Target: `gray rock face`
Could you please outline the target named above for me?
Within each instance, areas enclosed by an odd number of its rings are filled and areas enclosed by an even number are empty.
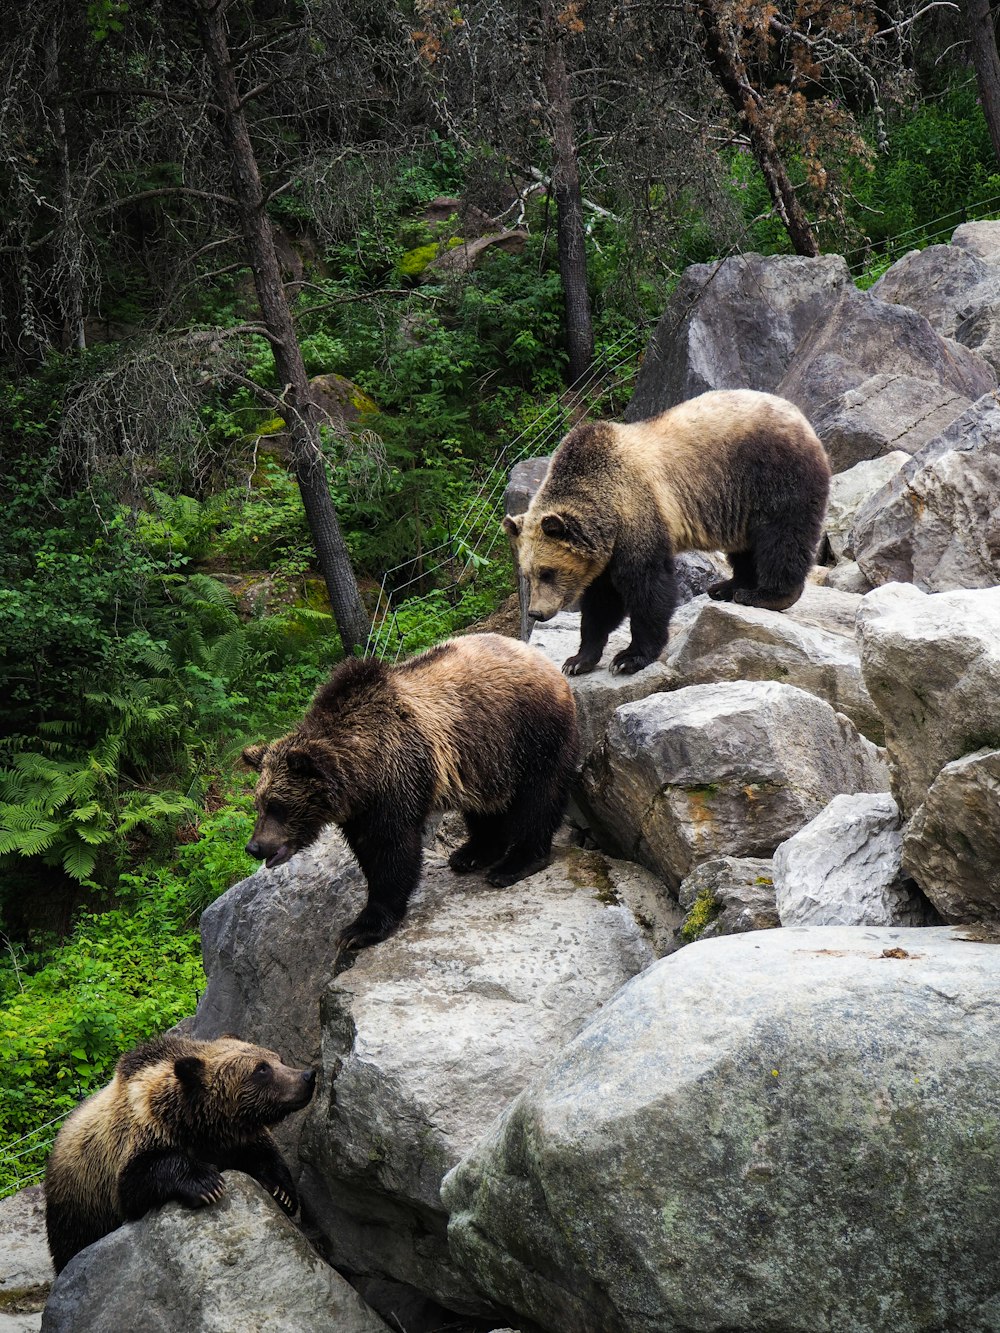
[[[983,1055],[994,1050],[1000,1014],[1000,949],[958,941],[942,927],[922,930],[846,928],[784,929],[699,942],[658,963],[626,986],[521,1096],[443,1184],[452,1251],[485,1292],[506,1297],[548,1333],[701,1333],[705,1330],[766,1330],[771,1333],[922,1333],[945,1329],[987,1333],[1000,1327],[1000,1260],[995,1242],[1000,1176],[984,1167],[1000,1149],[1000,1083]]]
[[[992,221],[961,223],[952,234],[951,245],[961,248],[989,262],[1000,262],[1000,222]]]
[[[926,591],[987,587],[1000,581],[1000,406],[992,392],[981,398],[907,464],[857,512],[850,540],[861,569],[874,585],[895,581],[912,582]]]
[[[682,881],[678,891],[678,899],[686,915],[675,937],[671,951],[690,943],[718,936],[777,927],[781,924],[777,913],[771,863],[770,859],[724,857],[704,862]]]
[[[941,335],[953,338],[968,309],[970,295],[983,283],[1000,278],[993,267],[971,251],[960,246],[943,244],[909,252],[889,268],[869,291],[879,299],[890,303],[908,306],[922,314]]]
[[[869,377],[856,386],[839,393],[824,404],[817,402],[811,420],[827,451],[834,474],[841,473],[867,460],[876,460],[886,454],[901,451],[908,455],[915,454],[971,405],[971,398],[950,387],[909,374],[886,373]]]
[[[814,259],[750,254],[710,264],[694,265],[685,270],[650,343],[625,418],[630,422],[659,414],[675,404],[708,390],[746,388],[775,392],[801,340],[816,323],[822,323],[841,292],[852,284],[844,259],[830,255]]]
[[[555,1056],[594,1011],[667,946],[681,917],[676,905],[649,873],[594,853],[564,847],[550,868],[507,889],[488,888],[481,879],[466,877],[456,891],[453,875],[431,857],[420,892],[399,935],[361,954],[329,987],[323,1001],[323,1081],[311,1108],[300,1152],[309,1165],[300,1182],[304,1202],[324,1234],[334,1263],[357,1274],[406,1282],[454,1310],[490,1314],[448,1252],[439,1188],[442,1177],[476,1142],[512,1097]]]
[[[304,1237],[256,1183],[240,1173],[227,1172],[227,1194],[217,1206],[191,1211],[173,1203],[117,1230],[79,1254],[57,1279],[42,1319],[43,1333],[121,1333],[128,1329],[146,1333],[194,1333],[195,1329],[223,1333],[304,1333],[387,1333],[388,1326],[366,1307],[348,1283],[318,1257]]]
[[[956,395],[956,416],[962,405],[957,399],[973,400],[996,387],[996,374],[980,356],[937,334],[924,317],[906,306],[892,305],[850,287],[842,292],[837,304],[801,343],[777,391],[798,405],[811,421],[835,411],[834,401],[847,402],[846,396],[876,376],[889,377],[875,388],[888,393],[892,381],[901,376],[938,386]],[[903,434],[894,429],[882,452],[906,447]],[[913,386],[903,385],[903,396],[893,409],[906,411],[906,398]],[[850,466],[865,454],[844,459],[842,467]],[[926,403],[920,410],[921,417],[932,408]],[[863,402],[872,400],[866,390]]]
[[[895,450],[881,457],[859,462],[852,467],[832,477],[825,527],[825,533],[833,556],[839,561],[853,557],[850,535],[857,512],[868,500],[885,486],[908,460],[909,455],[901,450]]]
[[[674,888],[702,861],[725,855],[766,857],[841,792],[886,790],[889,776],[876,748],[826,702],[793,686],[771,682],[735,682],[691,686],[620,707],[612,717],[604,744],[596,750],[583,770],[582,795],[596,831],[632,858],[648,866]]]
[[[614,710],[621,705],[669,688],[673,676],[664,661],[657,661],[631,676],[612,675],[608,668],[615,654],[626,647],[631,638],[627,623],[612,633],[600,666],[592,673],[567,678],[575,699],[580,737],[580,764],[602,739]],[[547,623],[535,624],[529,642],[559,667],[570,656],[578,652],[580,641],[580,612],[561,612]]]
[[[903,844],[903,864],[946,921],[1000,923],[1000,831],[996,820],[1000,795],[1000,749],[982,749],[943,766],[907,828]]]
[[[0,1314],[19,1320],[33,1319],[34,1323],[23,1326],[37,1328],[40,1321],[39,1313],[45,1303],[54,1275],[46,1239],[44,1193],[41,1185],[34,1185],[0,1200]]]
[[[338,831],[331,827],[310,847],[276,870],[261,869],[226,892],[206,909],[201,918],[202,953],[208,982],[193,1018],[184,1024],[190,1034],[205,1040],[229,1033],[278,1051],[286,1062],[297,1067],[318,1065],[320,1050],[319,999],[326,980],[333,975],[337,936],[363,906],[367,892],[365,878]],[[294,1177],[298,1174],[297,1147],[305,1117],[293,1116],[273,1131]]]
[[[872,590],[872,585],[862,571],[856,561],[844,561],[827,571],[825,582],[824,586],[832,590],[846,592],[862,596]]]
[[[274,870],[261,869],[229,890],[207,908],[201,918],[202,951],[208,982],[188,1031],[200,1039],[210,1039],[228,1032],[279,1051],[292,1066],[315,1064],[320,1052],[319,994],[324,981],[333,974],[337,935],[364,904],[367,891],[364,877],[338,830],[330,828],[309,848]]]
[[[902,831],[898,805],[889,793],[835,796],[823,812],[777,849],[773,857],[775,898],[782,926],[921,926],[927,924],[927,908],[914,886],[904,875],[901,867]]]
[[[905,816],[913,814],[944,765],[978,749],[1000,747],[1000,723],[995,702],[1000,695],[1000,588],[925,594],[910,585],[891,584],[866,595],[857,617],[864,681],[885,723],[886,741],[893,791]]]
[[[800,623],[783,613],[702,599],[698,604],[699,612],[667,660],[677,684],[690,685],[722,681],[772,680],[794,685],[827,700],[834,708],[848,716],[862,733],[879,743],[883,738],[883,725],[863,683],[858,652],[853,636],[842,633],[838,625],[833,631]],[[821,599],[822,591],[816,591],[813,600]]]

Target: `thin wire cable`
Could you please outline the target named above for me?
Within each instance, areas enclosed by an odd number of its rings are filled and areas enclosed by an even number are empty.
[[[559,431],[547,430],[543,435],[527,438],[530,428],[526,428],[503,449],[491,467],[486,479],[465,514],[469,521],[461,531],[472,532],[477,520],[482,524],[490,506],[496,511],[496,503],[507,484],[510,466],[529,452],[535,453]],[[600,378],[601,392],[607,393],[623,382],[625,377],[619,379],[611,378],[631,363],[640,335],[636,329],[617,341],[588,378],[588,384],[595,385]],[[370,638],[369,651],[387,653],[395,637],[395,652],[392,660],[397,661],[406,648],[406,635],[400,630],[397,612],[393,610],[385,616],[377,631]],[[481,526],[477,539],[463,554],[466,566],[472,558],[485,559],[493,549],[501,535],[499,521],[487,527]],[[395,585],[393,591],[396,598],[407,588],[454,562],[454,548],[458,543],[457,535],[452,537],[450,557]],[[421,598],[408,598],[408,606],[425,602],[435,594],[430,593]],[[625,355],[610,366],[607,361],[610,354],[626,350]],[[425,616],[424,623],[443,622],[445,612],[436,616]],[[400,569],[415,562],[409,561],[394,568]],[[518,441],[522,441],[520,448],[511,453]]]
[[[488,508],[495,505],[500,492],[505,489],[510,465],[529,451],[538,452],[556,436],[562,433],[563,419],[582,399],[585,392],[601,382],[603,393],[608,391],[606,380],[630,363],[640,339],[640,331],[633,329],[623,334],[605,353],[600,362],[595,363],[581,385],[575,388],[569,404],[555,400],[500,451],[450,540],[424,553],[424,557],[445,548],[449,556],[429,567],[425,566],[403,583],[394,582],[393,594],[397,600],[406,589],[440,571],[454,561],[456,547],[474,530]],[[394,612],[369,634],[366,653],[379,653],[389,646],[394,628],[399,636],[395,661],[403,650],[405,636],[399,633],[397,616]],[[417,564],[417,557],[386,570],[380,588],[379,603],[386,597],[386,586],[391,575]],[[559,419],[548,425],[540,435],[532,429],[551,412],[558,412]],[[476,544],[464,552],[465,563],[478,554],[486,534],[481,532]],[[624,351],[625,355],[611,366],[607,364],[610,358]],[[499,528],[490,541],[490,551],[499,535]],[[522,441],[520,449],[512,455],[515,446]]]

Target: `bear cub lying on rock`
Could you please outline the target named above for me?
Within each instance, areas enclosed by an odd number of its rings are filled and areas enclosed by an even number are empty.
[[[266,1188],[290,1216],[299,1206],[291,1175],[267,1129],[308,1104],[315,1087],[315,1071],[288,1068],[274,1052],[228,1036],[209,1041],[167,1034],[139,1046],[119,1059],[112,1082],[76,1107],[58,1132],[45,1177],[46,1221],[49,1245],[57,1274],[78,1252],[120,1226],[173,1199],[193,1209],[217,1201],[225,1191],[221,1171],[234,1168],[252,1176]]]
[[[449,857],[450,868],[459,873],[487,868],[487,882],[504,887],[542,868],[549,860],[552,837],[561,822],[578,756],[575,704],[565,679],[536,649],[497,635],[481,633],[449,641],[392,668],[374,659],[353,659],[340,664],[318,692],[298,728],[281,739],[244,750],[244,761],[261,772],[254,797],[258,818],[246,851],[273,869],[310,844],[329,823],[339,824],[368,882],[368,904],[340,936],[341,947],[361,948],[386,938],[400,923],[421,872],[423,826],[431,811],[457,808],[464,817],[469,839]]]
[[[768,393],[739,390],[707,392],[648,420],[627,424],[598,422],[576,425],[558,445],[541,486],[524,515],[503,519],[522,574],[530,586],[529,616],[544,621],[581,598],[581,648],[562,665],[569,676],[594,670],[612,631],[629,614],[632,642],[612,660],[611,672],[631,675],[656,659],[667,643],[669,621],[676,602],[673,555],[686,550],[720,550],[727,553],[733,576],[709,588],[710,597],[782,611],[799,599],[819,541],[829,492],[830,469],[825,450],[803,414],[792,403]]]

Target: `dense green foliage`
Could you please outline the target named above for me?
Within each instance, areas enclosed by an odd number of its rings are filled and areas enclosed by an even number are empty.
[[[66,466],[59,425],[83,388],[116,360],[116,344],[56,352],[27,372],[0,376],[0,491],[5,517],[0,542],[0,1123],[0,1194],[38,1172],[53,1131],[44,1127],[104,1080],[121,1050],[192,1012],[201,985],[196,916],[209,901],[254,867],[241,851],[253,822],[247,784],[235,758],[246,739],[277,734],[297,716],[340,653],[275,409],[255,397],[254,384],[279,394],[267,342],[250,335],[237,343],[243,383],[207,376],[189,406],[202,452],[142,456],[129,486],[97,472],[84,487]],[[460,234],[460,219],[431,226],[421,215],[428,199],[463,189],[466,162],[438,140],[376,189],[350,240],[326,245],[296,301],[299,332],[309,373],[344,377],[360,414],[347,437],[330,432],[325,443],[333,495],[384,656],[415,651],[494,612],[512,589],[512,571],[496,522],[507,468],[516,457],[547,451],[564,426],[561,282],[544,201],[531,204],[523,254],[493,253],[465,278],[427,281],[428,267]],[[857,171],[855,226],[869,240],[850,253],[859,280],[868,281],[902,251],[947,235],[962,219],[998,210],[1000,178],[971,83],[902,113],[872,173]],[[604,217],[591,226],[589,261],[603,374],[592,406],[613,413],[626,401],[644,324],[659,313],[673,273],[720,252],[712,220],[692,200],[655,266],[642,267],[626,231]],[[728,186],[746,224],[746,246],[772,252],[787,249],[753,160],[733,152]],[[247,318],[245,286],[227,274],[193,293],[187,316],[200,327],[230,329]],[[291,190],[274,200],[274,218],[305,242],[311,233],[309,200]],[[116,6],[90,6],[103,31],[114,32]]]

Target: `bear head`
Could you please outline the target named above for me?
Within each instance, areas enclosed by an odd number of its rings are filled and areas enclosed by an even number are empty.
[[[275,1052],[228,1035],[211,1041],[185,1040],[183,1050],[172,1058],[172,1078],[150,1081],[155,1090],[153,1113],[176,1131],[192,1135],[196,1141],[236,1140],[277,1124],[309,1103],[316,1085],[315,1070],[288,1067]]]
[[[533,505],[526,514],[515,517],[507,515],[502,522],[515,551],[519,572],[529,584],[529,616],[538,621],[546,621],[578,600],[589,586],[602,572],[610,560],[611,550],[605,525],[568,510],[536,512]]]
[[[269,870],[288,861],[295,853],[314,842],[324,827],[343,818],[344,786],[334,747],[320,740],[294,733],[269,744],[258,744],[245,749],[242,756],[245,762],[260,773],[254,796],[257,818],[252,836],[245,848],[249,855],[264,862]]]

